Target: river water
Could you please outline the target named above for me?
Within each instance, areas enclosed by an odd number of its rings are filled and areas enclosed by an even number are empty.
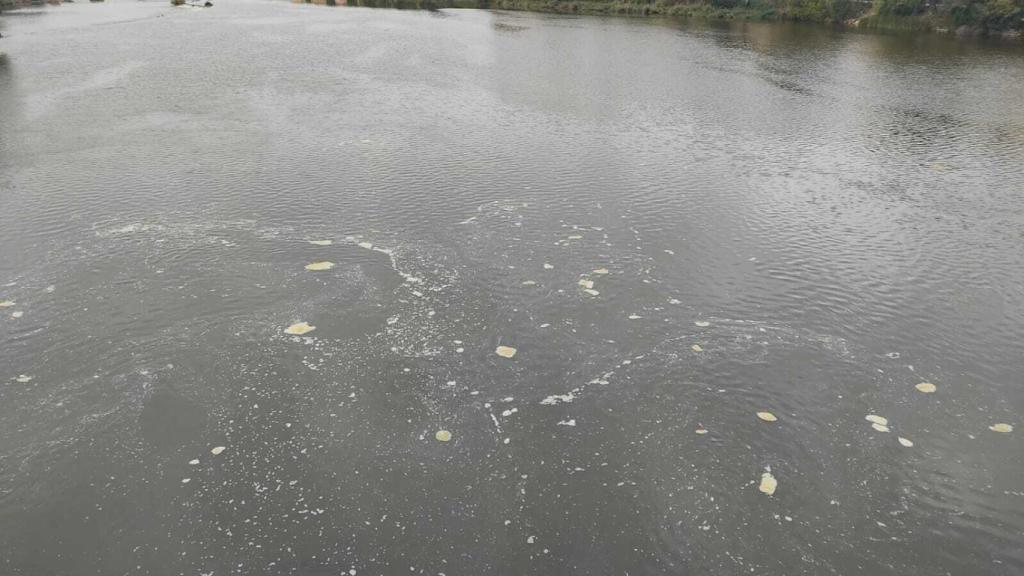
[[[75,3],[0,16],[0,494],[0,572],[12,575],[669,574],[1018,575],[1024,571],[1024,53],[1020,46],[924,36],[875,35],[779,24],[708,25],[460,10],[429,12],[357,9],[239,0],[202,10],[139,2]],[[299,321],[316,328],[300,337],[284,330]]]

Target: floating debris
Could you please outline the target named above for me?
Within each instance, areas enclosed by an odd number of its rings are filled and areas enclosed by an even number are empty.
[[[584,289],[583,292],[591,296],[597,296],[600,294],[599,291],[592,289]]]
[[[583,236],[581,235],[571,235],[567,236],[568,241],[569,240],[578,240],[583,238]]]
[[[568,420],[563,420],[558,422],[557,425],[567,426],[574,427],[576,426],[576,420],[574,419],[570,419]]]
[[[995,432],[1004,433],[1009,433],[1013,431],[1013,426],[1009,424],[1005,423],[998,423],[989,427],[989,429]]]
[[[913,447],[914,443],[910,440],[906,438],[902,437],[898,437],[898,441],[902,446],[907,447]]]
[[[10,315],[14,318],[20,318],[23,316],[24,312],[22,311],[15,311]]]
[[[435,440],[442,442],[447,442],[451,440],[452,436],[451,432],[447,430],[441,429],[443,430],[438,430],[435,434]]]
[[[186,484],[190,482],[191,480],[191,478],[183,478],[181,481],[182,484]]]
[[[600,268],[593,270],[593,274],[601,275],[605,275],[609,274],[609,270],[606,268]]]
[[[534,286],[538,283],[532,280],[526,280],[528,281],[523,281],[522,284],[524,286]]]
[[[874,414],[870,414],[865,416],[865,420],[883,426],[887,426],[889,421],[885,418]]]
[[[545,270],[549,270],[554,269],[554,266],[550,264],[545,262],[544,264],[543,262],[543,267]]]
[[[935,385],[931,383],[927,382],[921,382],[923,383],[916,384],[915,387],[917,390],[923,393],[934,393],[937,389]]]
[[[284,331],[285,333],[291,335],[302,335],[315,330],[316,327],[308,324],[307,322],[299,322],[287,327]]]
[[[633,320],[642,319],[642,316],[635,314],[630,314],[628,317],[628,319]]]
[[[517,349],[512,347],[506,346],[498,346],[495,351],[496,354],[502,357],[511,359],[516,355]]]
[[[315,271],[319,271],[328,270],[334,267],[334,263],[327,261],[320,261],[305,265],[305,270]]]
[[[216,456],[217,455],[221,454],[226,448],[227,447],[222,446],[218,446],[211,449],[211,454]]]
[[[578,280],[578,285],[581,286],[586,289],[593,289],[594,285],[593,281],[585,278]]]
[[[193,459],[188,462],[189,465],[198,465],[200,462],[200,460],[198,459]]]
[[[531,535],[526,540],[528,544],[532,544],[535,543],[535,536]]]
[[[872,423],[872,428],[876,430],[877,431],[886,433],[890,432],[889,426],[877,423]]]
[[[706,327],[710,326],[710,322],[704,321],[695,321],[694,324],[698,327]]]
[[[699,345],[695,344],[690,347],[693,351],[698,353],[703,352],[703,348]]]
[[[26,383],[30,382],[33,378],[33,377],[26,375],[22,374],[15,378],[15,381],[19,383]]]
[[[559,403],[570,403],[576,398],[573,392],[562,395],[552,395],[547,397],[540,402],[540,404],[545,405],[555,405]]]
[[[356,245],[358,246],[365,249],[370,250],[374,249],[373,248],[373,244],[369,242],[360,242]]]
[[[17,304],[13,301],[7,300],[0,302],[0,308],[4,308],[11,307],[15,306]]]
[[[328,239],[326,240],[309,240],[309,243],[314,245],[323,246],[327,246],[332,245],[333,241]]]
[[[695,433],[699,435],[704,435],[708,433],[708,430],[707,430],[703,428],[699,428],[695,430]]]
[[[769,422],[773,422],[777,421],[777,417],[773,413],[766,411],[760,411],[756,413],[758,418],[764,421]]]
[[[761,480],[758,488],[760,492],[770,496],[775,493],[778,483],[775,477],[769,472],[764,472],[761,477]]]

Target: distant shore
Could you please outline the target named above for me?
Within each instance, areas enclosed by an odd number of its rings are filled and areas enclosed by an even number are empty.
[[[988,36],[1020,40],[1024,37],[1024,0],[677,0],[632,1],[628,0],[292,0],[301,3],[408,9],[470,8],[569,14],[669,17],[711,20],[778,21],[811,22],[853,28],[886,31],[926,31],[952,34],[962,37]],[[0,0],[0,12],[17,8],[45,4],[60,4],[62,0]]]
[[[1024,0],[957,0],[949,2],[930,2],[926,0],[716,0],[686,1],[656,0],[652,2],[620,0],[346,0],[315,0],[315,3],[375,7],[434,9],[449,8],[473,8],[572,14],[671,17],[714,20],[781,21],[814,22],[845,27],[886,31],[928,31],[968,36],[997,36],[1020,40],[1024,28]]]

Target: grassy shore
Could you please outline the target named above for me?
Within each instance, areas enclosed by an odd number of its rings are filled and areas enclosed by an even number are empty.
[[[776,20],[816,22],[879,30],[927,30],[968,35],[999,35],[1019,38],[1024,27],[1024,0],[833,0],[510,0],[348,0],[348,5],[380,7],[432,9],[445,8],[476,8],[578,14],[679,17],[715,20],[746,20],[765,21]]]

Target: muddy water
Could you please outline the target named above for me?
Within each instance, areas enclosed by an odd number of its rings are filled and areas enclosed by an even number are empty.
[[[3,15],[0,28],[0,302],[0,388],[0,572],[14,575],[223,574],[1018,574],[1024,571],[1024,209],[1021,168],[1024,164],[1024,52],[1013,46],[770,25],[710,26],[475,11],[407,12],[319,7],[245,0],[201,11],[138,2],[79,3]],[[772,496],[758,490],[766,471],[778,482]],[[298,321],[316,327],[302,336],[284,333]],[[870,414],[887,419],[886,433],[864,419]]]

